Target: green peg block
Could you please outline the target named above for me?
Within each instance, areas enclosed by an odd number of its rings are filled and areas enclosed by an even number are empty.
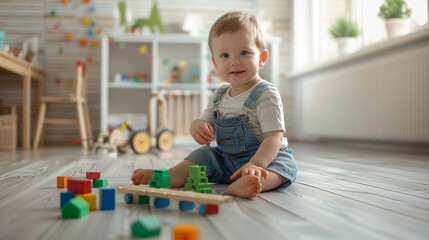
[[[190,191],[191,190],[192,191],[196,189],[196,185],[191,183],[186,183],[184,187],[184,190]]]
[[[208,183],[208,178],[206,177],[201,177],[199,178],[188,178],[188,181],[186,182],[191,183],[195,183],[193,184],[200,183]]]
[[[210,194],[212,193],[212,189],[210,188],[201,188],[203,189],[196,190],[196,192]]]
[[[190,178],[196,179],[206,177],[206,172],[202,172],[198,173],[190,172],[189,175]]]
[[[189,171],[191,173],[206,173],[206,166],[192,165],[194,166],[190,166]]]
[[[200,183],[196,184],[196,189],[195,187],[196,191],[197,191],[201,189],[208,188],[210,188],[208,183]]]

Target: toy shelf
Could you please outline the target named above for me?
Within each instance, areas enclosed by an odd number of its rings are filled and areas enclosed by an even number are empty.
[[[174,107],[184,112],[178,116],[170,115],[171,121],[179,136],[175,138],[175,142],[190,138],[188,125],[193,118],[198,117],[207,104],[208,98],[214,89],[222,83],[217,76],[211,61],[211,57],[207,41],[207,36],[192,36],[185,34],[157,34],[145,35],[123,34],[106,34],[101,37],[101,93],[100,102],[101,106],[100,125],[101,131],[107,130],[109,125],[120,124],[110,122],[111,116],[115,116],[131,114],[148,116],[148,101],[151,95],[160,91],[165,91],[174,102]],[[262,77],[278,85],[278,49],[279,39],[267,39],[270,55],[269,61],[261,72]],[[181,93],[184,99],[177,99]]]

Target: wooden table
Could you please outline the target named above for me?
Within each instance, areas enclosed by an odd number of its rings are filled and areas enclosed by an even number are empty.
[[[38,82],[37,95],[38,100],[43,94],[44,88],[44,71],[38,66],[16,57],[3,51],[0,51],[0,68],[5,70],[19,75],[23,77],[22,110],[22,133],[23,149],[27,150],[30,149],[31,121],[31,80]]]

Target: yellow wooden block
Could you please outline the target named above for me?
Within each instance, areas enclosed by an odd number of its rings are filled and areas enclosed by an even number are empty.
[[[97,202],[96,195],[93,193],[88,193],[84,194],[78,194],[74,195],[77,197],[78,196],[82,198],[88,202],[90,209],[90,211],[95,211],[97,208]]]
[[[67,181],[72,177],[70,176],[57,176],[57,188],[67,188]]]

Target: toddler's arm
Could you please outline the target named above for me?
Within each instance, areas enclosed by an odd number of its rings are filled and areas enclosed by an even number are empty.
[[[268,172],[266,169],[271,163],[278,154],[279,150],[281,146],[283,135],[283,131],[273,131],[271,132],[263,133],[263,140],[261,144],[255,154],[250,160],[250,161],[234,173],[231,177],[232,180],[235,180],[244,175],[256,175],[265,179],[268,179]]]
[[[214,139],[214,135],[213,126],[209,123],[200,119],[196,119],[191,123],[190,132],[194,140],[198,143],[202,145],[206,144],[210,144],[210,142]]]

